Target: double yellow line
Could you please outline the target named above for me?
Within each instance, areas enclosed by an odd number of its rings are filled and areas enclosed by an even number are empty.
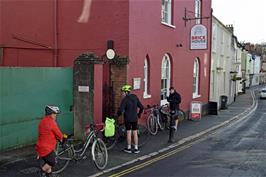
[[[119,177],[130,173],[143,168],[154,163],[158,161],[166,158],[179,152],[192,146],[195,143],[191,143],[191,144],[186,145],[174,150],[167,153],[159,156],[153,159],[149,160],[145,162],[135,166],[127,169],[123,171],[113,174],[110,176],[108,177]]]

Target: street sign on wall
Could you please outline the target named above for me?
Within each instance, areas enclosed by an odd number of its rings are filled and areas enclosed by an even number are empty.
[[[194,25],[191,30],[190,43],[190,49],[207,49],[207,29],[204,25],[198,24],[196,25]]]

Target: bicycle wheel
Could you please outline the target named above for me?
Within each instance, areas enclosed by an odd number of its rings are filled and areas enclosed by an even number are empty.
[[[158,115],[157,120],[158,122],[159,120],[158,124],[158,128],[161,130],[164,130],[165,129],[167,120],[166,121],[167,117],[163,115],[159,115],[158,113],[157,117]]]
[[[92,158],[95,165],[99,170],[103,170],[106,166],[108,161],[108,154],[107,149],[104,142],[100,139],[98,138],[94,140],[91,151],[92,155]]]
[[[142,125],[139,124],[138,127],[138,146],[140,147],[146,144],[148,140],[149,136],[149,132],[146,126]]]
[[[116,144],[118,140],[118,133],[116,129],[115,134],[115,135],[111,137],[107,137],[103,135],[105,134],[102,135],[102,139],[106,146],[107,150],[109,150],[113,148]]]
[[[121,125],[118,125],[116,133],[117,133],[116,137],[117,135],[117,142],[122,142],[126,140],[127,134],[126,128],[124,124],[119,124]]]
[[[72,159],[74,155],[74,153],[72,147],[68,144],[65,145],[65,147],[62,147],[58,142],[55,153],[56,155],[55,160],[56,158],[56,164],[53,168],[53,173],[57,174],[62,172],[67,166]]]
[[[158,131],[157,117],[156,117],[152,114],[151,113],[148,117],[146,122],[148,130],[152,135],[156,135]]]
[[[184,111],[180,109],[178,112],[178,120],[181,121],[185,120],[186,119],[186,115]]]

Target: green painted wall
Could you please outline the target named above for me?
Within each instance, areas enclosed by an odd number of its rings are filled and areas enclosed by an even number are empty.
[[[58,105],[63,113],[59,115],[58,123],[62,131],[68,133],[73,133],[73,114],[69,109],[71,105],[73,105],[73,68],[13,68],[0,67],[0,150],[18,147],[35,143],[37,136],[37,130],[38,124],[44,113],[44,109],[45,105],[50,104]]]

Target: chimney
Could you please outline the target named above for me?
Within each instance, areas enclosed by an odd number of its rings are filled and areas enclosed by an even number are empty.
[[[234,29],[233,24],[229,24],[225,26],[232,32],[233,33],[234,33]]]

